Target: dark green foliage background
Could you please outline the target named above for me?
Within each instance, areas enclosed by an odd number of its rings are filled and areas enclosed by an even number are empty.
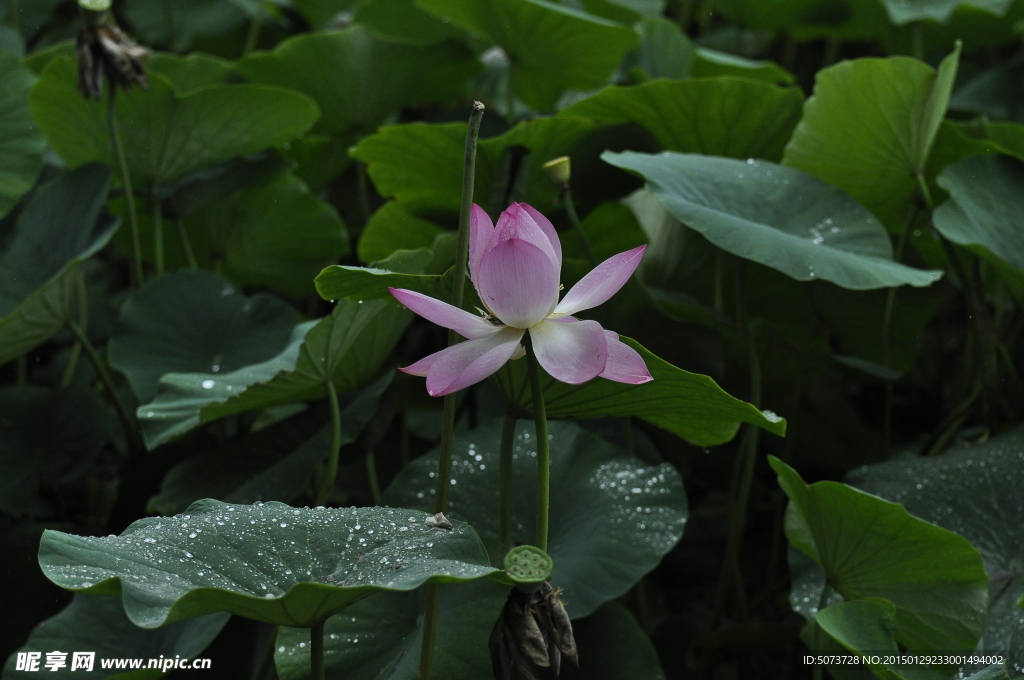
[[[642,354],[655,379],[650,385],[544,383],[548,412],[553,421],[552,581],[567,591],[583,664],[568,676],[615,680],[812,678],[807,651],[998,652],[1011,660],[1008,677],[1024,677],[1021,471],[1024,464],[1024,0],[114,0],[110,18],[147,49],[148,89],[117,93],[116,116],[136,203],[145,282],[133,281],[131,217],[109,132],[106,102],[85,101],[76,89],[75,37],[91,16],[70,0],[5,0],[0,6],[0,653],[4,680],[35,676],[13,670],[16,650],[97,650],[101,656],[209,656],[208,678],[308,678],[308,619],[288,619],[277,606],[310,612],[317,597],[348,608],[326,623],[328,678],[415,678],[425,580],[443,582],[436,677],[490,678],[485,644],[508,587],[485,577],[501,562],[496,493],[501,416],[518,415],[514,537],[529,543],[534,519],[531,399],[522,361],[460,394],[451,512],[458,540],[438,541],[419,520],[431,508],[442,409],[417,379],[394,370],[443,347],[447,335],[393,302],[388,285],[447,299],[452,288],[467,119],[474,99],[486,105],[477,158],[474,199],[495,219],[511,201],[526,201],[551,218],[564,245],[563,284],[570,287],[592,267],[543,163],[570,155],[572,194],[585,237],[599,261],[646,242],[646,256],[635,278],[607,304],[588,313]],[[205,572],[232,573],[209,533],[196,541],[212,567],[196,568],[186,528],[166,539],[184,512],[215,524],[223,513],[261,517],[259,528],[232,534],[242,552],[289,541],[275,513],[294,513],[315,534],[319,487],[329,507],[357,507],[379,532],[381,560],[406,560],[393,517],[417,538],[416,578],[389,580],[382,566],[370,586],[334,581],[364,559],[353,528],[323,530],[345,546],[312,584],[267,566],[282,599],[264,603],[265,574],[247,572],[223,594]],[[885,664],[832,670],[835,678],[949,678],[981,667],[914,669]],[[333,391],[340,394],[338,475],[326,480]],[[750,492],[742,523],[730,522],[747,452],[754,452]],[[177,584],[157,597],[138,594],[153,573]],[[122,567],[163,555],[185,566]],[[730,535],[742,540],[736,564],[722,561]],[[149,531],[163,542],[156,552],[129,538]]]

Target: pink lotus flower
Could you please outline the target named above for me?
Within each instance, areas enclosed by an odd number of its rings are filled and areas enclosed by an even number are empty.
[[[549,220],[527,204],[514,204],[501,214],[496,229],[480,206],[473,205],[470,222],[469,269],[472,282],[487,309],[486,316],[477,316],[441,301],[410,290],[389,288],[396,299],[419,315],[468,339],[401,369],[408,374],[426,377],[427,392],[432,396],[442,396],[481,381],[500,369],[507,361],[525,356],[522,337],[528,330],[538,362],[551,376],[565,383],[580,384],[599,376],[618,382],[638,385],[653,380],[641,356],[594,320],[578,320],[571,315],[604,303],[628,281],[640,262],[646,245],[613,256],[593,269],[559,301],[562,254],[558,236]]]

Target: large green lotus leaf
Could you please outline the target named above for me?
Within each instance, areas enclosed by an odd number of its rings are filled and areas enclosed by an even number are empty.
[[[458,0],[417,0],[418,6],[459,26],[502,48],[513,64],[513,80],[517,97],[534,109],[547,110],[553,107],[561,94],[567,89],[586,90],[602,86],[608,82],[623,56],[638,44],[638,37],[630,27],[562,5],[544,0],[485,0],[469,3]]]
[[[891,21],[895,25],[900,26],[917,21],[929,20],[944,23],[949,22],[955,10],[960,7],[973,7],[990,13],[996,16],[1001,16],[1005,15],[1015,0],[883,0]]]
[[[772,456],[769,461],[790,501],[786,514],[785,533],[791,544],[820,565],[834,590],[848,600],[883,598],[896,605],[897,641],[911,651],[973,650],[984,628],[988,601],[988,582],[981,554],[963,537],[908,514],[904,507],[838,482],[824,481],[807,485],[793,469]]]
[[[412,214],[396,201],[389,201],[375,211],[361,233],[358,246],[359,260],[365,263],[373,263],[385,259],[398,249],[413,250],[430,247],[437,236],[445,231],[439,226],[430,221],[419,218]]]
[[[133,186],[140,190],[164,185],[208,165],[286,143],[306,132],[318,118],[319,112],[314,102],[301,93],[264,85],[226,85],[205,87],[184,95],[177,94],[171,81],[156,73],[151,73],[148,90],[137,89],[117,96],[117,118]],[[60,57],[51,61],[32,90],[31,100],[33,116],[54,150],[72,167],[97,160],[112,165],[111,146],[107,130],[106,103],[84,100],[76,88],[76,66],[70,58]]]
[[[648,78],[658,79],[663,78],[678,80],[689,77],[696,57],[696,45],[680,29],[678,23],[663,17],[648,17],[636,23],[635,28],[641,36],[640,45],[624,59],[623,66],[629,69],[629,73],[635,76],[638,71]]]
[[[348,253],[349,241],[345,226],[334,207],[314,195],[302,181],[290,173],[280,173],[262,185],[248,187],[221,200],[213,202],[187,219],[185,223],[191,245],[201,266],[220,266],[220,273],[236,283],[245,286],[266,286],[297,297],[312,292],[312,281],[320,271]],[[169,233],[164,239],[169,262],[186,263],[179,240]]]
[[[327,676],[357,680],[417,680],[425,595],[422,589],[414,592],[381,592],[364,599],[326,622],[324,653]],[[489,680],[493,677],[488,650],[488,638],[508,595],[509,587],[488,579],[481,579],[470,583],[441,587],[434,661],[434,677],[464,680]],[[281,628],[278,634],[275,660],[280,680],[307,680],[310,676],[309,634],[305,631],[293,628]]]
[[[161,669],[121,670],[103,668],[102,659],[118,659],[195,658],[215,639],[230,617],[229,613],[218,613],[178,622],[156,630],[148,630],[137,626],[128,619],[119,598],[76,595],[62,611],[39,624],[19,652],[42,652],[40,669],[45,662],[46,652],[57,650],[95,652],[95,658],[89,678],[106,678],[122,680],[154,680],[165,675]],[[2,674],[5,680],[25,680],[38,677],[40,672],[16,671],[16,654],[11,654]],[[84,669],[71,670],[74,654],[69,653],[65,660],[66,666],[54,672],[45,669],[48,678],[74,678],[82,674]]]
[[[251,81],[296,89],[314,98],[323,114],[313,131],[349,138],[369,133],[400,108],[412,104],[457,101],[465,95],[469,80],[479,68],[479,64],[465,46],[454,42],[424,47],[380,40],[360,25],[343,30],[301,35],[285,41],[270,53],[253,54],[237,63],[234,68]]]
[[[112,431],[117,427],[102,399],[92,390],[75,386],[57,391],[37,386],[0,388],[0,510],[9,515],[47,516],[53,511],[53,504],[42,492],[76,480],[113,441]]]
[[[229,32],[238,27],[246,20],[247,14],[242,8],[246,0],[177,0],[157,3],[150,0],[126,0],[123,7],[124,14],[140,37],[150,44],[160,45],[179,52],[186,51],[198,36],[214,36]]]
[[[950,193],[950,199],[934,211],[933,222],[936,229],[950,241],[963,245],[980,245],[1001,259],[1019,269],[1024,269],[1024,237],[1022,233],[1021,217],[1024,212],[1024,165],[1018,160],[1005,156],[990,155],[969,157],[947,167],[938,177],[938,184]]]
[[[697,78],[725,76],[733,76],[762,81],[778,85],[791,85],[796,81],[795,76],[784,68],[771,61],[746,59],[729,53],[703,47],[699,47],[696,54],[696,58],[691,69],[691,76]]]
[[[302,413],[283,421],[255,431],[211,451],[204,451],[174,466],[163,479],[159,493],[150,499],[147,508],[152,513],[171,515],[183,511],[192,503],[205,497],[235,503],[278,501],[289,503],[295,500],[307,486],[317,465],[327,459],[331,444],[331,425],[324,425],[310,437],[308,433],[322,422],[314,413]],[[349,444],[356,439],[376,412],[378,400],[391,381],[393,373],[388,374],[357,393],[341,410],[341,445]]]
[[[1007,120],[1024,121],[1024,98],[1021,85],[1024,80],[1024,57],[1018,56],[990,69],[985,70],[958,88],[951,99],[950,107],[957,110],[983,114],[994,120]]]
[[[387,127],[361,141],[352,151],[352,155],[368,165],[368,172],[381,196],[395,198],[408,212],[457,214],[461,201],[461,188],[466,125],[462,123],[435,125],[415,123]],[[544,161],[569,154],[587,134],[598,129],[596,124],[583,119],[552,117],[522,122],[500,136],[479,140],[474,194],[479,198],[488,196],[500,173],[503,154],[512,147],[521,146],[529,150],[531,159],[524,200],[536,206],[549,206],[557,195],[557,190],[542,168]]]
[[[42,156],[45,146],[45,140],[33,121],[28,99],[35,77],[27,67],[21,64],[15,55],[0,50],[0,79],[5,84],[0,93],[0,218],[8,213],[24,193],[31,188],[42,166]]]
[[[916,190],[916,175],[924,172],[932,145],[946,111],[958,65],[958,48],[941,62],[938,72],[922,62],[907,57],[875,58],[845,61],[817,72],[814,95],[806,101],[803,117],[786,149],[783,163],[804,171],[840,188],[866,207],[891,230],[901,229],[907,217],[908,203]]]
[[[635,341],[623,336],[621,340],[639,352],[654,380],[642,385],[628,385],[598,378],[581,385],[568,385],[545,374],[541,377],[548,417],[554,418],[596,418],[608,416],[636,416],[673,433],[696,445],[704,447],[725,443],[733,438],[744,421],[781,436],[785,435],[786,421],[769,411],[763,411],[726,393],[710,377],[684,371],[657,357]],[[496,383],[506,397],[529,413],[532,402],[525,362],[510,362],[495,375]]]
[[[318,321],[306,322],[295,327],[287,345],[281,353],[264,362],[250,365],[229,373],[170,373],[161,377],[154,400],[137,408],[137,414],[147,446],[153,448],[201,424],[236,413],[278,405],[321,398],[326,394],[326,383],[332,380],[339,392],[345,392],[367,383],[377,375],[411,319],[411,312],[383,300],[355,301],[341,300],[331,314]]]
[[[365,26],[376,35],[382,38],[417,45],[433,45],[448,39],[459,38],[464,34],[459,28],[443,21],[417,7],[414,0],[364,0],[358,7],[353,18],[354,22]]]
[[[328,620],[325,626],[325,662],[328,675],[354,680],[413,680],[417,679],[422,630],[423,594],[421,590],[413,593],[380,593],[359,602],[343,613]],[[490,680],[494,677],[488,653],[488,638],[508,594],[508,588],[486,578],[468,584],[441,587],[434,665],[435,677],[465,680]],[[656,653],[648,637],[626,610],[616,602],[608,602],[586,618],[575,621],[573,625],[581,666],[579,671],[567,663],[562,668],[562,678],[584,677],[593,680],[664,680]],[[304,680],[309,677],[308,634],[298,629],[281,628],[275,660],[281,680]]]
[[[324,269],[316,279],[315,284],[321,297],[330,301],[343,299],[352,300],[368,300],[383,299],[398,304],[387,289],[391,287],[413,290],[438,299],[447,300],[451,299],[451,288],[446,284],[444,276],[422,273],[434,258],[433,252],[424,248],[397,251],[374,267],[361,267],[333,265]]]
[[[582,617],[631,588],[643,575],[652,570],[681,537],[687,518],[686,496],[679,475],[669,463],[651,466],[572,423],[552,421],[550,425],[551,475],[550,537],[547,551],[554,561],[551,583],[564,590],[570,616]],[[508,547],[499,544],[498,505],[499,456],[502,421],[498,419],[457,435],[453,446],[451,515],[470,522],[490,544],[493,559],[502,559]],[[516,429],[513,463],[513,539],[514,545],[534,541],[536,502],[536,465],[535,430],[532,421],[519,421]],[[384,493],[385,504],[422,508],[433,507],[438,454],[436,450],[410,463]]]
[[[148,73],[158,72],[170,81],[179,95],[204,87],[214,85],[222,85],[228,82],[232,74],[231,62],[205,54],[199,53],[183,56],[167,53],[155,53],[146,58],[145,66]]]
[[[1024,479],[1024,429],[1018,428],[974,446],[960,445],[937,457],[925,458],[904,456],[886,462],[859,468],[848,474],[847,481],[861,489],[902,505],[912,514],[958,534],[970,541],[982,554],[989,577],[989,605],[987,625],[979,648],[985,651],[1012,653],[1015,664],[1024,663],[1024,613],[1015,603],[1024,590],[1024,510],[1020,502],[1019,488]]]
[[[326,619],[369,594],[383,590],[412,590],[426,583],[460,583],[497,572],[487,565],[487,554],[476,532],[462,521],[449,530],[431,527],[424,512],[389,508],[294,508],[281,503],[235,505],[207,499],[191,505],[185,513],[171,518],[144,518],[133,523],[120,536],[82,537],[51,530],[43,532],[38,559],[44,574],[61,588],[92,595],[121,595],[126,613],[134,624],[149,629],[222,610],[263,622],[304,628]]]
[[[284,349],[298,320],[294,309],[277,298],[264,294],[247,297],[218,275],[204,270],[185,270],[161,276],[131,294],[125,302],[117,325],[108,345],[108,356],[112,366],[126,375],[140,403],[151,401],[155,395],[159,379],[166,373],[229,373],[272,358]]]
[[[77,308],[76,278],[80,275],[78,265],[104,247],[118,227],[118,222],[100,217],[110,185],[110,170],[94,163],[71,171],[64,172],[38,189],[19,217],[13,232],[0,256],[0,365],[14,359],[46,341],[62,330]]]
[[[838,643],[846,651],[856,654],[865,652],[875,655],[898,654],[898,646],[893,637],[897,629],[895,605],[887,601],[875,599],[849,601],[829,606],[817,612],[815,621],[825,633]],[[865,664],[874,675],[882,680],[895,680],[899,677],[890,672],[883,664]],[[823,649],[814,649],[817,654],[829,653]]]
[[[943,272],[918,270],[893,261],[892,245],[885,230],[869,212],[841,190],[799,170],[762,161],[732,159],[666,152],[656,155],[625,152],[618,154],[607,152],[601,158],[614,165],[637,172],[647,178],[647,186],[677,219],[700,233],[717,246],[740,257],[766,265],[800,281],[822,279],[846,288],[861,290],[903,285],[926,286],[940,278]]]
[[[894,638],[897,628],[897,609],[891,602],[883,599],[867,599],[844,602],[830,606],[818,612],[814,620],[828,637],[820,639],[820,646],[814,651],[820,655],[840,654],[844,656],[857,655],[862,663],[844,667],[831,666],[829,670],[837,680],[851,680],[867,677],[867,670],[880,680],[944,680],[951,676],[937,664],[933,667],[925,664],[892,665],[881,662],[889,655],[899,655],[899,648]],[[806,628],[802,636],[805,641],[814,641],[812,628]]]
[[[650,130],[667,150],[746,159],[752,157],[776,161],[781,159],[784,146],[800,118],[803,98],[798,88],[782,89],[765,83],[729,77],[677,81],[659,80],[631,87],[610,87],[563,110],[559,115],[584,117],[604,124],[638,123]]]

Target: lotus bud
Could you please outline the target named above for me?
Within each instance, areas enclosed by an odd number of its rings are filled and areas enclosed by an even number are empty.
[[[553,183],[560,187],[563,187],[569,184],[571,176],[571,166],[570,157],[564,156],[550,160],[542,166]]]

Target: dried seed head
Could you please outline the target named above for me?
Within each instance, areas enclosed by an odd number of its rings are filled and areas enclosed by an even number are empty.
[[[495,678],[499,680],[512,680],[515,671],[523,678],[530,680],[538,677],[537,670],[541,668],[551,668],[555,675],[559,674],[563,654],[578,666],[578,658],[570,621],[559,595],[561,591],[544,582],[535,592],[527,593],[517,587],[512,589],[492,632],[489,645]]]
[[[78,87],[83,96],[88,99],[100,100],[102,96],[104,77],[109,78],[113,86],[120,86],[126,93],[136,85],[143,89],[149,89],[145,70],[142,62],[148,54],[147,50],[137,45],[118,27],[106,24],[99,24],[94,26],[85,26],[78,35],[76,49],[79,67]]]

